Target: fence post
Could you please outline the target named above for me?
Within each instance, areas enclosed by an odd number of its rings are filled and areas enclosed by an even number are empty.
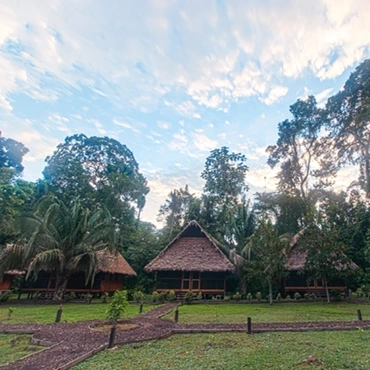
[[[360,309],[358,309],[357,312],[358,320],[361,321],[362,321],[362,314]]]
[[[62,315],[63,309],[61,304],[60,307],[57,311],[55,322],[56,323],[60,323]]]
[[[140,315],[143,311],[143,301],[140,305],[139,311]]]
[[[247,322],[247,334],[251,334],[252,332],[252,330],[251,317],[248,317]]]
[[[178,307],[176,307],[175,311],[174,320],[177,324],[178,321],[179,315]]]
[[[116,328],[116,324],[114,324],[111,329],[110,334],[108,348],[110,349],[114,347],[115,338]]]

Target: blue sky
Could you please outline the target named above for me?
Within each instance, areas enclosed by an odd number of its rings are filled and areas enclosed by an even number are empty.
[[[206,158],[212,149],[226,146],[247,156],[250,169],[247,179],[251,192],[275,189],[275,173],[266,164],[265,146],[276,143],[278,122],[289,117],[289,105],[313,93],[321,104],[333,93],[339,90],[355,66],[370,56],[370,2],[366,0],[314,0],[310,1],[282,0],[247,1],[195,0],[180,1],[170,0],[50,0],[0,0],[0,129],[3,135],[23,142],[31,150],[24,160],[24,178],[30,180],[39,178],[44,167],[44,160],[66,136],[76,133],[112,137],[127,145],[133,153],[149,183],[151,189],[143,216],[146,220],[155,222],[158,209],[172,189],[188,184],[192,192],[199,193],[203,185],[200,175]],[[346,169],[338,176],[337,187],[349,185],[355,175],[352,169]]]

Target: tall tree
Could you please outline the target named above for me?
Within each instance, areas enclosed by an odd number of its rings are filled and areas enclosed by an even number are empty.
[[[346,82],[342,90],[328,100],[326,108],[328,119],[327,125],[329,132],[328,138],[333,143],[336,150],[336,157],[338,165],[343,165],[349,163],[359,166],[360,172],[360,176],[357,183],[366,192],[366,196],[370,198],[370,58],[358,66]]]
[[[285,120],[278,125],[279,132],[278,133],[279,137],[276,145],[269,146],[266,150],[269,154],[268,163],[273,169],[278,164],[280,164],[280,171],[278,175],[279,180],[278,185],[279,190],[287,192],[293,195],[298,193],[303,200],[307,200],[309,188],[313,186],[315,181],[321,185],[325,183],[323,180],[324,172],[327,177],[332,174],[329,170],[317,172],[314,168],[314,162],[322,164],[325,169],[329,168],[324,165],[324,160],[325,154],[322,149],[321,144],[319,139],[320,131],[323,125],[322,112],[317,106],[316,100],[314,96],[310,96],[305,100],[297,100],[297,102],[290,106],[290,111],[293,116],[293,120]],[[318,175],[320,181],[317,182]]]
[[[245,181],[246,175],[248,168],[246,164],[246,157],[240,153],[229,152],[227,146],[222,148],[213,150],[206,160],[205,167],[201,175],[205,182],[203,193],[203,200],[205,212],[204,221],[207,222],[207,228],[215,237],[217,232],[226,241],[230,243],[234,238],[233,222],[237,207],[240,203],[248,190],[248,186]]]
[[[265,213],[257,221],[257,226],[252,236],[248,240],[244,253],[250,249],[253,253],[254,257],[259,266],[260,272],[263,274],[267,281],[269,289],[269,298],[270,304],[272,304],[273,298],[272,293],[273,283],[281,280],[286,274],[286,270],[285,266],[286,262],[286,249],[288,245],[284,239],[280,239],[276,229]]]
[[[0,131],[0,169],[6,167],[4,168],[9,168],[14,169],[17,174],[21,173],[24,168],[22,162],[23,156],[29,152],[28,148],[27,148],[21,143],[17,141],[10,138],[6,138],[2,137]]]
[[[69,278],[74,272],[81,271],[85,273],[86,283],[93,280],[97,269],[99,256],[98,252],[107,247],[113,250],[113,229],[109,213],[104,210],[92,212],[82,207],[78,200],[72,207],[68,207],[62,202],[54,198],[47,198],[40,202],[38,208],[34,214],[22,219],[21,225],[23,233],[23,238],[19,243],[10,245],[3,249],[0,255],[0,276],[5,270],[22,267],[27,268],[26,280],[32,276],[35,280],[41,270],[55,273],[55,287],[54,300],[61,300]]]

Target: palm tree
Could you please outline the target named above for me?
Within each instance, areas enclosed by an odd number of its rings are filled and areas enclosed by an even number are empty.
[[[46,197],[39,205],[36,211],[30,216],[22,218],[20,223],[23,233],[22,241],[13,245],[9,245],[0,253],[0,274],[9,269],[23,267],[27,269],[26,279],[31,277],[36,280],[40,271],[46,271],[55,274],[55,285],[54,300],[61,300],[70,276],[77,271],[81,271],[85,273],[86,284],[93,281],[98,265],[99,251],[106,248],[113,249],[113,243],[114,233],[109,212],[105,210],[100,210],[92,212],[82,206],[78,200],[70,209],[62,202],[53,197]]]

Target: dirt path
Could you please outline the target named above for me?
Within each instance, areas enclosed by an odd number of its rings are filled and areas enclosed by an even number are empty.
[[[71,362],[85,356],[90,357],[92,351],[96,352],[107,345],[109,334],[92,329],[96,325],[103,322],[97,320],[72,323],[34,325],[12,325],[6,324],[0,325],[0,333],[13,332],[15,331],[33,333],[33,339],[50,346],[44,350],[31,355],[23,359],[4,366],[0,366],[0,370],[46,370],[57,369],[62,370],[70,368]],[[235,324],[201,324],[181,325],[169,320],[163,320],[159,318],[173,309],[178,303],[170,303],[136,317],[125,321],[138,325],[137,328],[127,331],[117,331],[116,338],[116,343],[121,344],[137,342],[147,340],[163,338],[174,333],[194,333],[205,332],[240,331],[246,332],[247,328],[245,323]],[[370,320],[366,321],[330,322],[302,322],[280,323],[251,323],[253,332],[319,330],[347,330],[357,328],[370,328]]]

